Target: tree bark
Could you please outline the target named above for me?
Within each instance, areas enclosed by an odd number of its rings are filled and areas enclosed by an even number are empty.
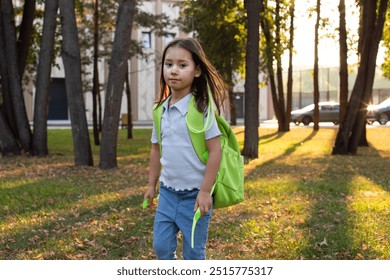
[[[343,122],[340,126],[336,139],[335,145],[331,154],[356,154],[358,145],[366,124],[365,119],[365,108],[371,96],[375,72],[377,54],[380,40],[382,35],[386,12],[388,4],[388,0],[379,0],[379,7],[377,16],[377,5],[378,1],[364,0],[362,3],[362,12],[363,16],[360,36],[364,39],[360,40],[361,58],[357,76],[348,105],[346,114]]]
[[[0,75],[1,79],[0,79],[2,91],[2,108],[4,115],[4,120],[8,125],[8,126],[15,138],[17,138],[18,133],[17,130],[14,112],[12,103],[12,99],[10,89],[9,78],[6,58],[5,45],[4,31],[3,26],[3,13],[0,8]]]
[[[290,129],[291,112],[292,108],[292,104],[293,82],[293,60],[294,38],[294,29],[295,7],[295,0],[293,0],[290,4],[290,28],[289,32],[290,36],[289,41],[289,64],[288,68],[287,89],[287,99],[285,123],[285,130],[283,131],[289,131]]]
[[[245,133],[244,148],[241,154],[246,158],[258,158],[258,147],[259,135],[258,131],[259,123],[259,114],[258,110],[259,96],[259,87],[258,89],[259,81],[258,77],[259,69],[259,33],[260,7],[258,1],[249,0],[245,0],[244,3],[247,13],[247,35],[246,58],[245,94]]]
[[[278,105],[280,113],[281,111],[280,117],[278,120],[278,131],[286,131],[285,106],[284,90],[283,73],[282,62],[281,58],[282,48],[281,43],[281,39],[280,22],[281,24],[280,15],[280,0],[276,1],[275,17],[276,31],[275,30],[276,35],[275,36],[276,58],[277,72],[276,70],[277,75],[278,95]]]
[[[95,0],[94,11],[94,46],[93,69],[93,86],[92,90],[93,110],[92,115],[93,113],[93,132],[95,145],[100,145],[100,132],[98,124],[98,97],[100,94],[100,88],[98,63],[98,59],[99,53],[98,55],[99,33],[99,1]]]
[[[131,34],[136,4],[136,0],[122,0],[119,5],[118,12],[118,17],[113,46],[112,56],[107,87],[105,103],[105,109],[103,123],[100,157],[100,168],[113,168],[117,167],[116,148],[117,150],[117,138],[119,123],[120,108],[125,80],[127,62],[129,54]]]
[[[0,150],[3,156],[15,155],[19,155],[20,153],[20,149],[14,137],[14,136],[9,128],[1,110],[0,111],[0,132],[1,130],[0,139]]]
[[[340,93],[340,104],[339,119],[339,123],[343,122],[345,116],[348,100],[348,65],[347,61],[348,55],[347,39],[346,22],[346,15],[345,0],[340,0],[339,7],[340,18],[339,25],[339,35],[340,57],[340,68],[339,73],[340,83],[339,87]]]
[[[314,106],[313,119],[314,125],[313,129],[316,131],[320,130],[319,129],[319,104],[318,106],[319,100],[319,73],[318,64],[318,51],[319,37],[318,32],[319,34],[320,14],[320,9],[321,5],[320,0],[317,0],[317,4],[316,8],[317,12],[317,17],[315,26],[314,57],[314,72],[313,77],[314,99]]]
[[[230,125],[236,125],[237,123],[237,109],[234,100],[235,97],[233,91],[233,87],[229,86],[228,89],[228,95],[230,111]]]
[[[75,13],[75,5],[74,0],[59,0],[59,4],[62,28],[62,35],[63,39],[62,44],[62,57],[64,64],[66,89],[70,114],[74,147],[75,161],[75,165],[93,165],[93,161],[89,136],[88,126],[86,118],[82,87],[81,74],[81,61],[79,44]]]
[[[275,74],[273,67],[274,61],[274,56],[272,48],[274,44],[273,42],[270,28],[269,23],[265,15],[260,17],[260,23],[263,34],[266,40],[266,66],[268,74],[268,79],[271,92],[272,102],[275,115],[278,121],[281,120],[284,113],[280,108],[279,104]],[[261,14],[265,13],[265,7],[264,0],[260,0],[260,10]],[[280,131],[280,124],[278,129]]]
[[[36,0],[25,0],[23,12],[23,16],[20,28],[20,31],[17,43],[18,63],[19,75],[22,79],[25,68],[29,51],[31,38],[33,33],[33,22],[35,18],[36,10]]]
[[[3,28],[5,45],[5,53],[8,72],[10,91],[14,113],[18,136],[18,138],[25,153],[30,153],[32,140],[32,136],[30,127],[25,108],[25,104],[21,84],[21,79],[18,68],[18,63],[16,33],[12,0],[2,0],[1,4],[3,24]]]
[[[56,20],[58,8],[58,0],[52,0],[45,3],[45,7],[43,28],[42,33],[42,39],[39,57],[39,62],[37,74],[37,80],[34,111],[34,125],[33,144],[32,151],[35,156],[43,156],[48,155],[47,130],[48,108],[48,103],[50,80],[54,48],[56,24]]]
[[[133,131],[132,112],[131,93],[130,83],[129,78],[128,65],[126,68],[126,87],[127,105],[127,113],[128,111],[127,118],[127,139],[132,139],[133,137]]]

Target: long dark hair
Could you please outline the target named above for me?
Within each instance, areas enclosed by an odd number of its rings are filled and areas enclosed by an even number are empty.
[[[200,44],[196,39],[189,37],[179,37],[169,42],[163,51],[161,72],[160,79],[160,94],[157,102],[159,107],[167,97],[171,94],[170,90],[164,79],[163,72],[163,67],[167,50],[171,47],[176,46],[185,49],[191,53],[196,67],[200,67],[201,71],[201,75],[195,78],[192,85],[192,92],[195,98],[198,110],[201,112],[205,111],[209,101],[207,85],[209,85],[210,91],[219,114],[221,107],[226,95],[225,85],[221,76],[206,56]]]

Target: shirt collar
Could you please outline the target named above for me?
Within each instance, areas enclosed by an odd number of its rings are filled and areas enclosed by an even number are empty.
[[[192,93],[189,93],[180,100],[170,107],[174,107],[184,116],[186,115],[188,111],[188,107],[189,101],[191,97]],[[172,96],[169,96],[165,102],[163,104],[163,109],[164,111],[168,109],[168,105],[170,101]]]

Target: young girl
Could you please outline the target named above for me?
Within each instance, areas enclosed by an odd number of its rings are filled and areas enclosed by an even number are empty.
[[[201,162],[192,145],[185,119],[191,95],[195,98],[197,109],[201,112],[206,112],[209,101],[208,87],[218,112],[225,96],[225,88],[221,77],[206,57],[200,44],[194,38],[179,38],[170,42],[163,51],[160,84],[160,98],[157,106],[163,106],[161,125],[161,138],[162,152],[160,156],[160,149],[155,128],[153,128],[151,143],[149,180],[147,189],[143,198],[152,201],[155,196],[158,180],[160,185],[159,194],[159,199],[154,222],[154,235],[153,246],[158,259],[176,259],[177,235],[181,230],[183,238],[183,259],[205,259],[206,254],[205,250],[208,232],[208,227],[212,211],[212,199],[210,192],[217,174],[221,158],[220,133],[214,117],[211,127],[205,133],[205,139],[209,157],[206,165]],[[196,226],[194,247],[191,246],[191,231],[194,212],[199,208],[202,216]]]

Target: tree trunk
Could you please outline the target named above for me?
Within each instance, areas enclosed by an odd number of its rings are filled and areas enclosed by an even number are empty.
[[[133,137],[133,129],[132,114],[131,93],[129,77],[128,66],[126,68],[126,87],[127,105],[127,113],[128,111],[127,118],[127,139],[132,139]]]
[[[281,56],[282,50],[281,40],[280,21],[280,0],[276,1],[275,18],[276,29],[275,34],[276,32],[275,38],[276,56],[275,54],[276,59],[277,71],[276,70],[277,75],[278,95],[278,105],[280,113],[281,111],[280,117],[278,120],[278,132],[286,131],[285,106],[284,90],[283,73]]]
[[[99,53],[98,55],[99,33],[99,1],[95,0],[94,11],[94,46],[93,69],[93,86],[92,90],[93,110],[92,114],[93,116],[93,129],[94,141],[95,145],[100,145],[100,132],[98,124],[98,96],[100,95],[99,74],[98,63],[98,59]]]
[[[16,33],[12,0],[2,0],[1,3],[3,24],[3,28],[5,45],[5,56],[7,65],[10,91],[15,118],[18,136],[18,140],[19,140],[25,153],[30,153],[31,148],[32,136],[30,127],[25,108],[25,104],[21,84],[21,80],[18,68],[18,63]]]
[[[289,41],[289,64],[288,68],[287,89],[287,104],[285,118],[285,130],[283,131],[289,131],[290,129],[291,112],[292,108],[292,104],[293,82],[293,64],[294,34],[294,28],[295,6],[295,0],[293,0],[290,4],[290,27],[289,32],[290,36]]]
[[[14,137],[14,136],[8,126],[3,114],[0,109],[0,132],[1,130],[0,137],[0,150],[3,156],[14,155],[19,155],[20,153],[20,149]]]
[[[339,35],[340,57],[340,68],[339,72],[340,84],[339,91],[340,89],[340,102],[339,121],[340,125],[343,122],[346,111],[348,99],[348,65],[347,61],[348,55],[347,56],[348,51],[347,42],[346,19],[345,0],[340,0],[339,7],[340,16],[339,29]]]
[[[23,12],[23,16],[20,28],[20,31],[17,44],[18,62],[19,75],[22,80],[28,56],[30,45],[31,38],[33,33],[33,22],[35,18],[36,10],[36,0],[25,0]]]
[[[0,74],[1,80],[0,78],[2,93],[2,108],[4,115],[4,120],[8,125],[8,126],[15,138],[17,138],[18,133],[17,130],[14,112],[12,103],[12,99],[10,89],[9,78],[6,58],[5,45],[4,31],[3,26],[3,14],[0,8]]]
[[[42,39],[39,57],[39,62],[37,74],[37,80],[34,111],[34,125],[33,144],[32,151],[35,156],[44,156],[48,154],[47,133],[48,103],[50,80],[54,48],[57,12],[58,10],[58,0],[47,1],[45,5],[44,21],[42,35]]]
[[[377,16],[377,1],[365,0],[362,3],[362,12],[363,16],[361,28],[362,32],[360,35],[363,39],[361,42],[361,57],[358,72],[347,109],[344,121],[340,127],[336,139],[335,145],[331,154],[356,154],[358,145],[364,131],[365,121],[365,107],[371,97],[373,83],[374,79],[376,62],[379,44],[382,34],[388,2],[387,0],[380,0],[379,7]]]
[[[373,85],[375,76],[376,64],[378,50],[380,41],[382,37],[388,2],[387,0],[379,0],[379,10],[377,5],[371,8],[367,8],[367,14],[373,16],[374,18],[372,22],[374,29],[371,24],[364,25],[368,28],[362,27],[367,31],[364,33],[373,33],[372,39],[363,44],[363,51],[366,44],[369,44],[369,48],[370,50],[367,58],[368,66],[366,81],[360,106],[354,126],[352,130],[349,149],[349,153],[356,154],[358,146],[368,146],[366,135],[366,106],[371,98]],[[369,4],[373,4],[371,1]],[[368,3],[364,4],[368,6]]]
[[[59,4],[62,28],[62,35],[63,39],[62,44],[62,57],[64,64],[66,88],[71,121],[75,158],[75,165],[93,165],[93,161],[89,136],[88,126],[86,118],[82,87],[81,74],[81,60],[76,21],[74,0],[59,0]]]
[[[313,76],[314,92],[314,106],[313,119],[314,125],[313,130],[318,131],[319,129],[319,105],[318,107],[319,99],[319,83],[318,54],[319,34],[318,36],[319,31],[320,17],[320,7],[321,5],[320,0],[317,0],[317,17],[315,27],[314,58],[314,72]]]
[[[127,61],[129,57],[129,52],[132,26],[135,10],[136,0],[122,0],[119,5],[118,12],[118,17],[113,46],[113,48],[106,94],[105,109],[103,121],[103,126],[100,157],[100,168],[113,168],[117,167],[116,148],[117,150],[117,138],[119,123],[119,119],[121,102],[125,80]]]
[[[247,158],[258,158],[258,147],[259,135],[258,131],[259,123],[259,114],[258,109],[259,95],[259,91],[258,87],[259,83],[258,75],[259,67],[259,31],[260,7],[257,1],[249,0],[245,0],[244,3],[247,13],[247,35],[246,58],[245,94],[245,133],[244,148],[242,152],[242,155]]]
[[[268,20],[267,21],[266,15],[260,17],[260,22],[262,31],[266,40],[266,69],[267,67],[269,85],[271,90],[271,94],[273,107],[279,126],[280,131],[280,121],[284,112],[280,109],[279,105],[277,89],[275,78],[275,73],[273,68],[274,60],[273,61],[274,55],[272,50],[273,46],[273,42]],[[260,3],[260,10],[261,14],[265,14],[265,6],[263,0]]]
[[[228,89],[229,106],[230,110],[230,125],[236,125],[237,123],[237,109],[234,100],[235,97],[233,93],[233,87],[229,86]]]
[[[227,63],[225,68],[226,70],[224,77],[225,82],[226,80],[226,85],[228,93],[228,97],[230,116],[230,125],[236,125],[237,123],[237,110],[234,99],[235,99],[233,92],[233,89],[234,85],[232,81],[232,74],[233,72],[231,63]]]

